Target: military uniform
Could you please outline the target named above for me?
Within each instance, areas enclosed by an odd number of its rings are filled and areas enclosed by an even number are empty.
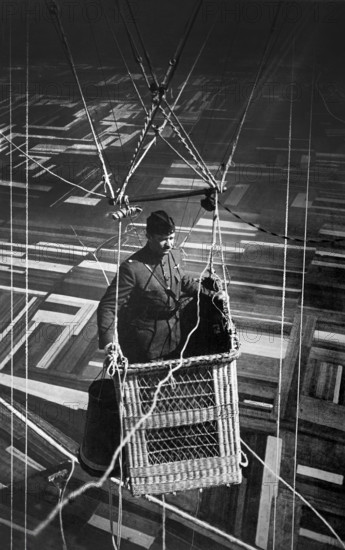
[[[162,257],[155,254],[148,245],[135,253],[121,264],[119,271],[118,310],[118,328],[120,345],[124,354],[128,359],[130,363],[150,361],[155,359],[170,358],[177,355],[181,338],[179,317],[180,313],[181,297],[196,295],[198,290],[198,282],[185,275],[180,266],[180,254],[179,250],[173,250]],[[98,308],[99,344],[102,349],[114,339],[114,323],[116,292],[116,276],[102,298]],[[204,289],[202,293],[211,293]]]

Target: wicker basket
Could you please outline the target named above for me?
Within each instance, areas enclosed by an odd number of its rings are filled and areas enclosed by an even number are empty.
[[[122,388],[115,378],[118,400],[122,398],[124,410],[124,435],[128,434],[138,422],[147,417],[131,438],[127,446],[127,466],[133,495],[164,493],[218,485],[241,483],[239,423],[236,360],[239,354],[236,349],[231,352],[207,356],[189,357],[181,362],[178,360],[130,365],[122,379]],[[157,386],[174,368],[178,367],[169,380],[162,385],[154,410],[149,414]]]

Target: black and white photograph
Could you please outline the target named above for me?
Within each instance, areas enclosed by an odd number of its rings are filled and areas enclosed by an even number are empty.
[[[324,550],[345,547],[345,0],[0,0],[0,548],[4,550]]]

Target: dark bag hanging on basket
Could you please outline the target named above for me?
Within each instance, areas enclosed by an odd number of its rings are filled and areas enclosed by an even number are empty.
[[[199,323],[197,329],[193,332],[189,338],[188,344],[183,357],[213,354],[228,352],[231,348],[231,339],[229,331],[227,330],[226,319],[224,312],[224,305],[219,301],[214,302],[211,296],[200,294]],[[185,343],[187,337],[196,324],[198,317],[197,298],[187,301],[185,306],[181,309],[181,323],[182,343]],[[203,286],[210,290],[218,291],[220,288],[215,280],[211,277],[206,277],[202,282]]]
[[[88,391],[89,396],[84,435],[83,440],[78,453],[79,462],[82,468],[91,475],[98,477],[102,476],[107,469],[110,463],[115,450],[119,446],[121,438],[121,427],[118,406],[113,379],[105,379],[95,380],[90,386]],[[119,462],[117,460],[111,475],[118,475],[119,471]]]

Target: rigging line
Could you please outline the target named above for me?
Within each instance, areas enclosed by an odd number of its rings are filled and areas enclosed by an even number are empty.
[[[28,308],[29,302],[29,212],[29,167],[28,158],[26,158],[25,167],[25,418],[28,419],[28,378],[29,374],[28,370],[29,366],[29,336],[28,332],[29,320]],[[27,10],[26,17],[26,60],[25,83],[26,88],[25,93],[25,148],[27,155],[29,151],[29,19]],[[27,530],[28,498],[28,425],[25,421],[24,439],[25,438],[24,450],[25,456],[24,479],[24,487],[25,491],[24,498],[24,529]],[[27,536],[25,532],[24,539],[24,548],[27,549]],[[29,0],[26,1],[28,8]]]
[[[139,39],[139,41],[144,52],[144,56],[145,56],[148,67],[151,74],[152,80],[155,85],[158,86],[158,81],[153,68],[149,54],[144,44],[144,42],[138,25],[129,1],[125,0],[130,13],[133,22]]]
[[[214,28],[216,23],[216,19],[215,19],[207,35],[200,48],[192,66],[185,80],[182,85],[176,98],[171,109],[174,110],[186,86],[197,63],[203,51]],[[115,35],[111,29],[115,41],[126,68],[128,74],[133,84],[140,101],[143,107],[145,113],[148,117],[148,113],[141,96],[139,91],[135,84],[134,80],[131,74]],[[133,174],[153,144],[156,143],[156,135],[148,144],[145,148],[144,153],[142,156],[133,167],[132,172]],[[158,128],[158,132],[163,140],[161,133],[170,119],[171,114],[169,113],[166,117],[162,125]],[[144,76],[145,79],[145,73]]]
[[[134,59],[139,66],[142,74],[147,85],[148,89],[150,89],[150,83],[147,76],[144,65],[143,66],[142,58],[137,50],[136,45],[129,28],[127,24],[126,18],[124,17],[119,0],[116,0],[116,4],[118,8],[121,19],[124,25],[129,42],[132,52]]]
[[[174,119],[177,124],[178,124],[179,128],[174,124],[169,117],[168,123],[177,135],[182,144],[184,145],[196,163],[198,167],[203,173],[207,179],[203,178],[210,186],[216,188],[218,187],[217,182],[205,163],[197,149],[175,113],[168,103],[166,99],[164,99],[165,103],[167,106],[170,114]],[[167,116],[164,110],[162,110],[164,117]],[[181,129],[184,136],[180,132]]]
[[[163,493],[162,498],[162,543],[162,550],[166,550],[166,513],[165,500],[165,496]]]
[[[278,43],[277,49],[273,58],[269,65],[267,61],[262,71],[262,73],[258,81],[256,88],[257,90],[262,89],[264,85],[267,80],[269,72],[274,70],[277,64],[276,60],[279,59],[280,64],[288,52],[291,41],[291,34],[284,36],[281,45],[279,45],[278,41],[281,36],[283,28],[284,22],[283,20],[280,27],[276,32],[276,36],[270,47],[270,51],[267,55],[267,60],[271,52],[275,49]],[[292,30],[293,36],[297,37],[303,29],[303,27],[308,20],[307,18],[308,14],[307,11],[299,20],[296,26],[294,26]],[[277,9],[279,10],[282,4],[279,4]]]
[[[225,179],[227,175],[229,168],[233,163],[233,159],[238,143],[239,139],[249,108],[251,105],[258,81],[261,74],[264,63],[268,54],[268,50],[275,27],[279,12],[280,12],[281,4],[280,4],[277,9],[270,31],[270,34],[267,41],[253,85],[245,108],[240,120],[238,129],[228,159],[224,165],[224,168],[220,184],[220,190],[223,191],[225,183]]]
[[[75,462],[71,462],[71,469],[69,473],[68,477],[63,487],[60,491],[60,495],[59,496],[60,500],[63,500],[67,486],[73,475],[75,467]],[[61,509],[59,513],[60,532],[63,544],[63,550],[67,550],[67,545],[64,531],[62,514],[63,510]]]
[[[108,97],[108,101],[110,105],[113,120],[116,127],[116,130],[119,136],[119,139],[123,156],[125,158],[122,141],[121,135],[119,131],[117,122],[112,104],[112,100],[107,86],[105,81],[107,80],[105,76],[104,67],[101,60],[101,57],[97,42],[96,37],[91,20],[89,18],[89,24],[95,48],[98,61],[98,65],[101,71],[103,79],[104,85],[103,87],[106,91]],[[107,161],[107,162],[110,167],[110,162],[107,156],[106,150],[101,140],[100,139],[100,143],[104,157]],[[114,173],[113,176],[116,183],[116,177]]]
[[[171,108],[171,111],[175,109],[186,86],[194,70],[196,65],[200,58],[203,51],[216,24],[216,19],[215,19],[206,37],[198,51],[198,53],[188,74],[181,87]],[[172,114],[168,113],[165,118],[163,122],[157,129],[160,136],[163,140],[162,132],[166,125],[170,120],[171,115]],[[154,137],[145,148],[145,155],[151,147],[156,141],[156,137]],[[134,81],[130,73],[130,77],[134,85],[135,85]],[[144,105],[144,109],[147,115],[146,107]],[[184,162],[187,161],[183,158]],[[189,139],[189,135],[187,134],[187,135]],[[134,170],[138,167],[136,166]]]
[[[283,478],[274,471],[241,437],[241,442],[252,455],[278,480],[282,483],[294,494],[308,507],[312,510],[315,514],[325,525],[340,543],[341,547],[345,549],[345,544],[330,524],[314,507],[302,494],[297,491]]]
[[[160,104],[162,100],[162,96],[160,93],[152,103],[145,120],[144,126],[140,134],[139,139],[132,157],[129,169],[126,177],[120,189],[117,190],[118,193],[116,201],[121,205],[123,200],[125,191],[129,181],[133,174],[139,163],[136,164],[140,152],[143,146],[143,142],[151,127],[152,127],[153,121],[158,111]]]
[[[10,142],[9,155],[10,166],[9,170],[10,188],[10,252],[11,256],[10,261],[10,280],[11,290],[10,295],[11,327],[10,334],[11,350],[14,350],[14,281],[13,262],[14,258],[13,235],[13,150]],[[12,34],[12,13],[10,13],[9,22],[9,116],[10,136],[12,139],[12,126],[13,122],[12,117]],[[14,453],[11,453],[10,462],[10,477],[11,481],[10,496],[10,519],[11,523],[10,534],[10,548],[13,550],[13,529],[12,525],[14,517],[13,511],[14,509]],[[12,406],[14,402],[14,354],[12,353],[10,357],[10,371],[11,375],[10,396]],[[13,413],[11,413],[10,436],[10,442],[12,449],[14,446],[14,424]]]
[[[287,267],[287,259],[288,243],[286,238],[284,244],[283,269],[282,303],[281,318],[280,343],[279,365],[277,405],[276,404],[277,413],[276,436],[276,471],[278,471],[279,465],[279,448],[280,426],[281,404],[282,380],[283,358],[284,329],[285,317],[286,291]],[[285,206],[285,219],[284,234],[288,235],[289,213],[290,187],[291,153],[292,151],[292,132],[293,110],[293,90],[291,86],[290,95],[289,117],[288,138],[288,148],[287,171]],[[273,550],[275,549],[276,539],[277,504],[277,495],[278,491],[274,491],[273,534]],[[291,59],[291,82],[293,82],[294,74],[295,50],[295,43],[293,40]]]
[[[123,513],[123,495],[122,493],[123,485],[124,484],[120,483],[118,487],[118,511],[117,532],[117,536],[118,550],[120,550],[121,540],[121,536]],[[124,393],[123,389],[125,381],[125,375],[122,381],[121,377],[118,367],[116,373],[118,377],[118,381],[120,392],[119,414],[120,426],[120,440],[122,440],[124,436],[123,428],[124,422],[123,394]],[[123,475],[124,471],[123,466],[123,453],[121,452],[119,456],[119,464],[120,472],[119,477],[121,482],[123,481]],[[116,391],[115,384],[115,380],[113,377],[114,387],[114,391]]]
[[[128,65],[126,61],[119,43],[114,32],[112,26],[111,28],[108,16],[108,15],[105,10],[105,15],[107,24],[112,36],[114,40],[123,62],[128,75],[131,81],[138,98],[145,113],[147,116],[147,110],[145,105],[142,99],[141,95],[133,77],[131,73]]]
[[[259,231],[267,234],[273,236],[290,241],[304,243],[304,238],[288,236],[289,235],[283,235],[264,228],[257,224],[250,222],[234,212],[219,200],[219,204],[227,211],[232,215],[247,225],[253,227]],[[333,243],[344,241],[345,237],[341,237],[334,239],[309,239],[305,242],[308,244],[312,244]]]
[[[311,152],[312,131],[313,115],[314,92],[315,84],[315,59],[314,57],[313,76],[311,87],[311,97],[310,102],[309,125],[308,148],[308,162],[307,167],[306,190],[305,214],[304,235],[303,260],[302,275],[302,286],[300,310],[299,348],[297,374],[296,408],[295,435],[294,464],[294,481],[293,486],[296,487],[297,465],[298,431],[299,425],[300,390],[301,378],[302,345],[303,331],[303,317],[304,299],[305,279],[306,257],[306,244],[308,224],[308,207],[310,176]],[[295,500],[293,496],[292,527],[292,537],[291,548],[293,548],[294,536],[293,526],[295,514],[294,507]]]
[[[173,151],[174,151],[177,156],[193,171],[197,176],[208,184],[213,188],[214,188],[214,186],[211,182],[204,174],[199,172],[196,167],[191,164],[170,142],[159,133],[158,129],[157,132],[159,136],[166,144]]]
[[[8,138],[0,128],[0,135],[8,142],[11,147],[13,147],[21,153],[27,159],[31,161],[40,167],[40,168],[54,177],[62,181],[87,193],[104,198],[107,196],[98,192],[90,191],[83,187],[78,184],[72,182],[53,172],[48,168],[46,167],[33,157],[28,154],[20,147],[15,144],[12,139]]]
[[[333,113],[331,111],[325,99],[325,98],[320,89],[318,85],[317,87],[317,90],[321,98],[323,103],[326,110],[329,114],[331,116],[336,120],[344,124],[345,124],[345,120],[340,118]]]
[[[209,524],[204,522],[172,505],[166,503],[165,507],[180,516],[195,523],[220,536],[238,544],[244,548],[251,550],[256,550],[255,548]],[[34,431],[73,462],[78,462],[77,457],[66,449],[61,445],[42,429],[29,419],[27,421],[30,428]],[[278,479],[284,484],[294,493],[294,488],[282,478],[267,464],[241,439],[242,444],[252,453],[254,457]],[[301,494],[295,491],[296,495],[319,517],[332,532],[340,542],[344,549],[345,545],[325,519],[319,513]],[[24,415],[1,397],[0,398],[0,403],[17,417],[24,422],[26,421]],[[162,506],[162,502],[156,497],[148,495],[144,495],[144,499]],[[111,481],[118,485],[122,482],[112,476]],[[10,522],[0,518],[0,523],[10,526]],[[37,534],[36,530],[28,530],[28,534],[33,535]],[[23,530],[22,527],[13,525],[16,529]]]
[[[26,420],[24,415],[0,396],[0,403],[23,422],[27,422],[29,427],[64,455],[68,457],[73,462],[78,462],[77,457],[66,449],[42,429],[29,419]],[[235,542],[241,546],[250,550],[256,550],[255,548],[211,525],[196,518],[174,506],[166,503],[165,507],[180,516],[185,518],[230,541]],[[242,444],[252,453],[254,457],[278,479],[294,493],[294,488],[282,478],[273,470],[241,439]],[[295,491],[296,495],[317,515],[336,537],[345,550],[345,545],[340,538],[329,524],[315,508],[299,493]],[[162,506],[162,502],[156,497],[146,495],[143,497],[147,500]],[[26,531],[29,535],[37,535],[37,529]],[[0,518],[0,523],[10,526],[10,522]],[[121,483],[117,478],[111,478],[112,481],[118,485]],[[12,525],[19,530],[23,530],[23,527]]]
[[[146,117],[145,123],[139,138],[135,151],[133,155],[128,173],[121,187],[118,191],[117,197],[117,201],[120,205],[124,197],[124,194],[130,178],[133,174],[133,168],[137,160],[139,152],[143,145],[144,140],[153,123],[153,121],[157,113],[174,74],[182,53],[186,40],[190,33],[203,0],[199,0],[199,5],[195,7],[187,25],[184,36],[181,39],[175,52],[175,56],[170,61],[162,83],[157,90],[154,91],[151,106]]]
[[[174,131],[178,136],[181,142],[184,144],[188,151],[204,173],[208,175],[209,182],[213,181],[213,186],[217,187],[217,183],[211,172],[208,169],[193,143],[192,142],[190,137],[177,117],[173,112],[166,99],[165,102],[170,112],[168,116],[160,104],[160,108],[166,120],[172,127]],[[132,10],[129,4],[128,0],[126,0],[129,9],[136,29],[138,34],[139,40],[144,50],[146,59],[148,63],[152,78],[155,85],[158,89],[158,82],[153,70],[149,56],[142,39],[141,33],[137,24]],[[179,132],[175,125],[173,125],[170,119],[171,115],[173,115],[180,128],[183,132],[188,142],[189,140],[189,148],[187,145],[182,136]],[[215,20],[208,34],[208,38],[214,27],[216,20]],[[148,83],[147,76],[143,73],[145,79]],[[158,135],[162,131],[158,128]],[[181,158],[186,162],[187,162],[182,156]],[[196,157],[199,158],[200,165]],[[144,71],[143,66],[141,66],[143,72]],[[199,52],[198,57],[200,56],[201,52]],[[176,54],[174,58],[178,58]],[[146,113],[147,114],[146,108],[144,108]]]
[[[105,271],[99,259],[96,254],[97,250],[98,252],[98,247],[96,250],[91,252],[92,256],[94,257],[102,272],[108,286],[110,284],[109,280]],[[80,238],[72,225],[70,225],[71,228],[73,232],[77,239],[84,249],[86,248],[84,244]],[[115,237],[111,237],[112,240]],[[110,240],[109,238],[106,242]],[[104,246],[104,243],[101,245]]]
[[[108,483],[108,492],[109,502],[108,500],[109,516],[110,530],[112,543],[114,550],[119,550],[115,540],[114,530],[113,509],[113,498],[111,481],[109,478]],[[121,485],[118,486],[121,487]]]
[[[174,56],[170,60],[168,69],[161,85],[163,89],[167,90],[174,74],[181,57],[184,48],[187,40],[188,39],[197,17],[203,2],[203,0],[199,0],[195,5],[194,9],[190,18],[190,19],[185,28],[185,32],[180,41],[176,49]]]
[[[0,397],[0,404],[4,406],[8,410],[15,416],[21,420],[22,422],[27,423],[28,427],[34,431],[41,437],[67,457],[73,462],[78,462],[77,457],[65,448],[48,434],[41,428],[31,420],[25,417],[25,415],[17,409],[11,404],[7,402],[4,398]]]
[[[226,298],[225,313],[225,317],[227,324],[228,328],[231,332],[231,341],[233,349],[234,347],[234,333],[235,329],[232,318],[231,311],[230,294],[227,287],[227,274],[222,239],[222,235],[220,223],[218,201],[218,192],[216,195],[215,207],[216,217],[216,221],[218,232],[219,244],[220,248],[222,271],[223,275],[224,287]]]
[[[103,156],[99,138],[96,132],[83,92],[70,49],[66,34],[65,34],[60,14],[60,8],[58,5],[56,0],[47,0],[48,8],[52,16],[55,17],[59,27],[60,37],[65,51],[66,57],[69,63],[78,88],[87,118],[89,123],[96,148],[103,172],[104,182],[109,191],[112,198],[115,197]]]

